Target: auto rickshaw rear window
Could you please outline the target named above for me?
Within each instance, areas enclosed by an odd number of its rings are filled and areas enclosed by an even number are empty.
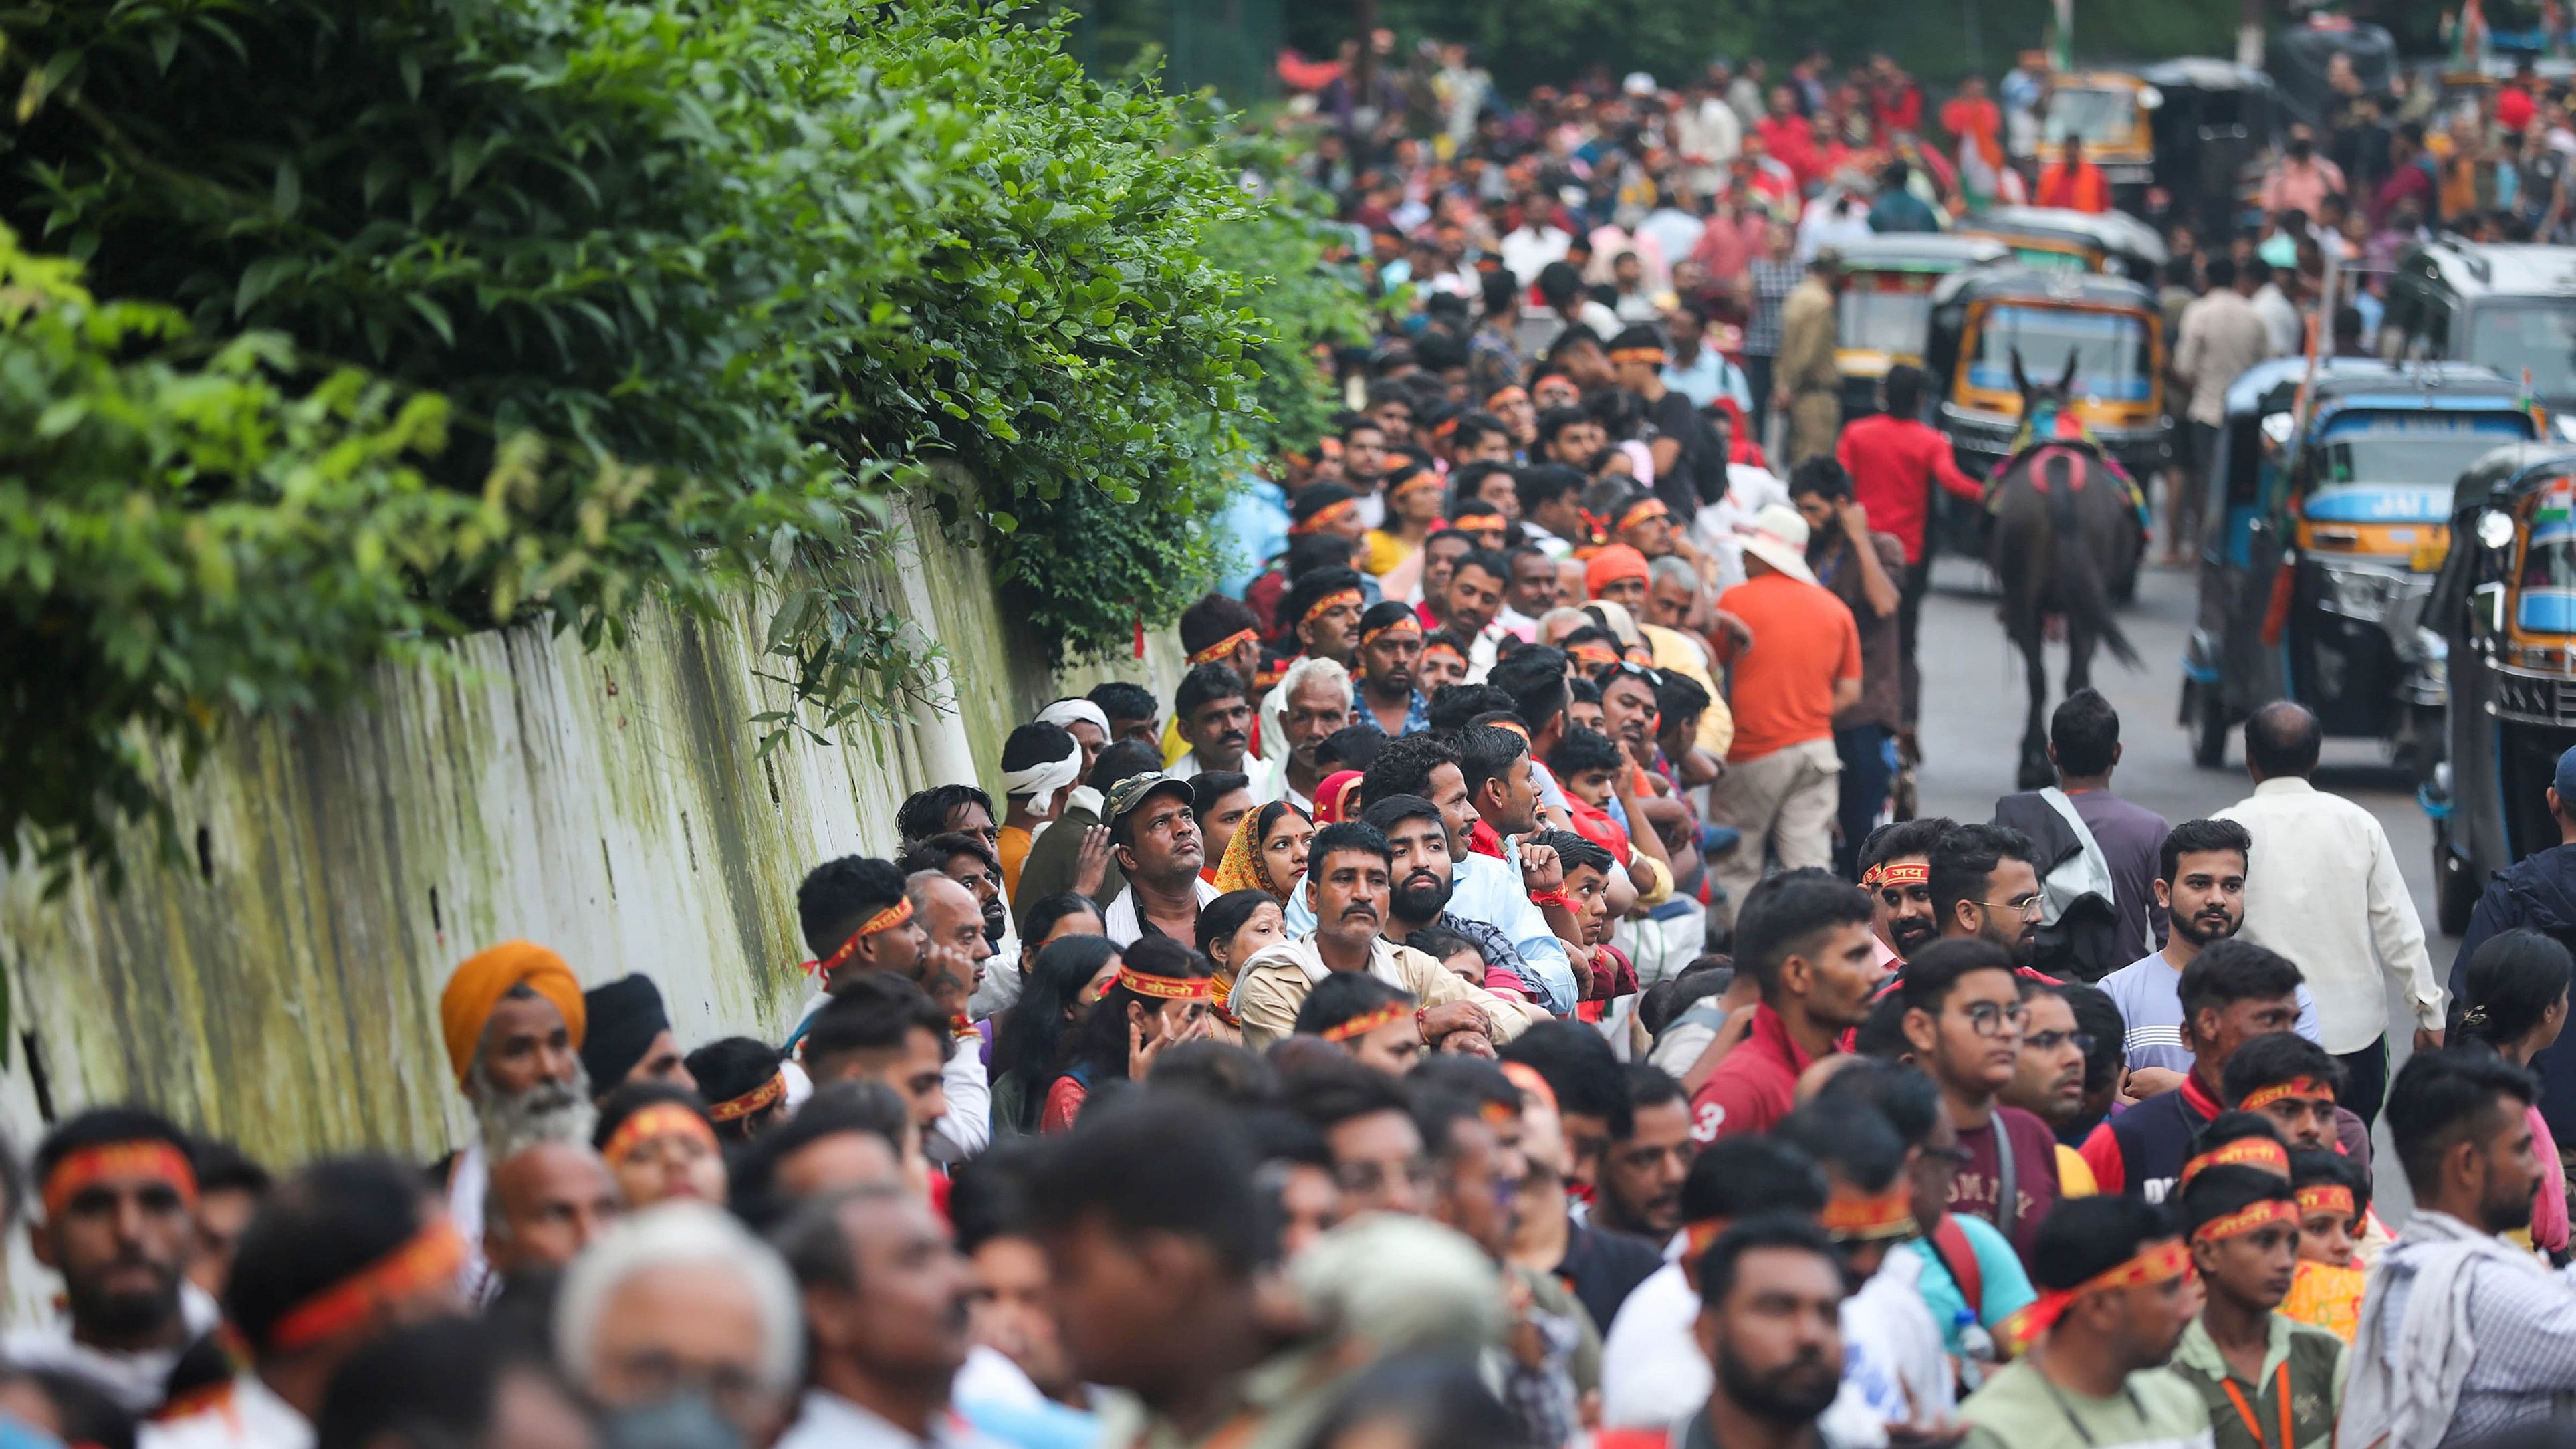
[[[2522,590],[2543,589],[2560,591],[2561,597],[2551,605],[2517,608],[2519,625],[2526,630],[2564,631],[2571,601],[2569,593],[2576,590],[2576,479],[2562,477],[2552,480],[2527,498],[2528,533],[2517,581]],[[2544,620],[2534,621],[2534,613],[2549,616]]]
[[[2062,143],[2070,134],[2078,135],[2087,146],[2120,146],[2131,142],[2139,126],[2135,92],[2125,89],[2066,87],[2053,90],[2045,123],[2045,139],[2051,146]]]
[[[1968,370],[1971,386],[1998,391],[2013,391],[2012,358],[2016,348],[2030,377],[2055,379],[2071,348],[2077,356],[2077,393],[2098,399],[2139,402],[2151,398],[2153,371],[2149,332],[2143,317],[2094,311],[2011,305],[1990,308],[1979,326],[1978,354]]]
[[[2393,428],[2376,427],[2334,435],[2322,445],[2319,455],[2321,481],[2335,485],[2443,487],[2501,439],[2516,436],[2508,424],[2490,427],[2488,418],[2470,415],[2445,418],[2439,414],[2419,415],[2426,423],[2447,422],[2457,425],[2448,429],[2425,427]]]
[[[2466,360],[2494,369],[2509,380],[2520,382],[2527,371],[2534,394],[2556,398],[2576,395],[2576,298],[2514,297],[2507,303],[2474,307],[2463,352]]]

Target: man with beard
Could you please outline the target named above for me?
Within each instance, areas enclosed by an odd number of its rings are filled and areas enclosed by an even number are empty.
[[[1940,1087],[1943,1110],[1957,1132],[1960,1156],[1947,1203],[1953,1212],[1986,1218],[2027,1258],[2041,1226],[2058,1203],[2057,1144],[2046,1124],[2030,1112],[1998,1102],[1998,1095],[2016,1076],[2026,1018],[2021,981],[2008,954],[1996,944],[1975,938],[1937,942],[1909,961],[1902,988],[1906,1011],[1902,1027],[1915,1061]]]
[[[2058,1179],[2065,1196],[2084,1196],[2098,1190],[2079,1154],[2065,1142],[2068,1128],[2083,1118],[2087,1096],[2089,1036],[2081,1031],[2067,988],[2023,982],[2024,1027],[2014,1075],[1999,1093],[2000,1101],[2040,1119],[2057,1138],[2055,1161]]]
[[[1844,1355],[1839,1312],[1847,1294],[1841,1256],[1822,1228],[1808,1218],[1769,1212],[1740,1220],[1717,1237],[1698,1268],[1702,1305],[1694,1335],[1714,1374],[1708,1401],[1680,1427],[1605,1431],[1597,1440],[1601,1449],[1661,1449],[1667,1443],[1740,1449],[1810,1449],[1824,1443],[1815,1423],[1839,1392]]]
[[[1457,1048],[1484,1051],[1548,1016],[1542,1009],[1506,1000],[1465,982],[1434,958],[1384,939],[1393,853],[1384,835],[1368,823],[1345,821],[1323,827],[1313,838],[1303,890],[1317,924],[1308,935],[1262,948],[1243,963],[1229,1000],[1249,1044],[1259,1050],[1292,1033],[1299,1008],[1313,985],[1331,971],[1367,971],[1423,1004],[1419,1022],[1426,1044],[1437,1046],[1452,1033],[1471,1032],[1483,1040],[1458,1044]]]
[[[1375,724],[1390,737],[1428,729],[1428,701],[1414,683],[1423,643],[1423,630],[1411,607],[1392,600],[1373,605],[1360,619],[1358,681],[1350,699],[1349,716]],[[1292,722],[1297,711],[1292,697],[1289,708]]]
[[[1204,846],[1196,824],[1191,789],[1185,781],[1163,773],[1151,772],[1125,778],[1109,791],[1104,805],[1117,864],[1126,875],[1130,888],[1104,912],[1105,935],[1122,948],[1150,932],[1185,942],[1195,941],[1198,910],[1221,894],[1199,874],[1204,863]]]
[[[2190,1256],[2164,1209],[2115,1195],[2076,1200],[2060,1209],[2041,1230],[2031,1264],[2041,1296],[2019,1320],[2037,1340],[2031,1351],[1999,1372],[1963,1404],[1968,1449],[2140,1449],[2149,1445],[2207,1445],[2211,1421],[2195,1389],[2174,1374],[2154,1372],[2171,1360],[2198,1299],[2191,1289]]]
[[[651,1081],[697,1089],[673,1036],[661,994],[651,978],[635,973],[584,992],[587,1027],[580,1056],[597,1102],[628,1082]]]
[[[448,1217],[467,1246],[459,1284],[469,1301],[479,1301],[488,1286],[488,1270],[479,1252],[490,1165],[537,1141],[588,1140],[595,1116],[588,1078],[578,1052],[586,1038],[587,1008],[577,979],[559,954],[530,942],[511,940],[460,962],[441,995],[440,1008],[443,1039],[455,1077],[474,1110],[478,1137],[450,1159],[445,1172]]]
[[[1487,966],[1482,985],[1524,1000],[1538,1000],[1541,994],[1530,982],[1520,954],[1503,932],[1485,921],[1454,915],[1447,909],[1454,895],[1456,863],[1448,827],[1439,809],[1422,796],[1401,794],[1370,800],[1361,819],[1384,834],[1393,850],[1388,916],[1381,934],[1389,943],[1402,944],[1417,932],[1435,929],[1450,932],[1474,943]]]
[[[2160,850],[2154,897],[2168,916],[2169,929],[2165,948],[2103,978],[2099,986],[2113,998],[2125,1023],[2124,1054],[2133,1076],[2132,1095],[2149,1096],[2178,1087],[2192,1068],[2192,1056],[2182,1040],[2183,1013],[2177,989],[2182,971],[2210,944],[2236,936],[2244,922],[2244,889],[2253,841],[2245,827],[2233,821],[2204,819],[2183,822],[2167,833]],[[2314,999],[2303,982],[2297,989],[2297,1032],[2314,1041],[2318,1028]]]
[[[779,1440],[780,1449],[835,1449],[852,1444],[953,1443],[950,1389],[969,1352],[970,1278],[946,1225],[922,1196],[900,1187],[878,1185],[808,1204],[780,1228],[775,1241],[800,1289],[809,1349],[808,1386],[794,1424]]]
[[[1470,640],[1467,681],[1480,684],[1495,665],[1504,631],[1499,619],[1511,569],[1501,554],[1480,548],[1461,557],[1454,566],[1439,609],[1443,630]]]
[[[1624,1068],[1631,1106],[1630,1131],[1614,1139],[1601,1158],[1599,1185],[1591,1219],[1595,1227],[1641,1238],[1660,1246],[1680,1231],[1682,1187],[1701,1145],[1692,1137],[1689,1095],[1672,1075],[1652,1066],[1632,1062]]]
[[[1886,976],[1873,948],[1871,903],[1854,887],[1815,873],[1766,880],[1745,899],[1735,927],[1735,969],[1750,973],[1762,994],[1745,1037],[1712,1070],[1693,1098],[1693,1131],[1700,1140],[1767,1131],[1791,1110],[1797,1080],[1817,1059],[1835,1051],[1842,1035],[1861,1026]]]
[[[1524,544],[1511,550],[1507,557],[1509,579],[1506,591],[1506,602],[1511,612],[1534,623],[1538,618],[1560,604],[1559,577],[1554,559],[1537,544]]]
[[[2530,1224],[2535,1190],[2557,1167],[2539,1160],[2528,1112],[2540,1090],[2528,1073],[2487,1052],[2416,1052],[2398,1073],[2387,1106],[2388,1124],[2416,1209],[2373,1270],[2357,1328],[2337,1441],[2354,1445],[2471,1443],[2558,1415],[2576,1382],[2576,1359],[2567,1352],[2576,1303],[2563,1279],[2537,1268],[2529,1251],[2497,1236]],[[2422,1294],[2437,1295],[2431,1306],[2415,1303]]]
[[[1860,884],[1870,894],[1874,908],[1873,933],[1880,946],[1884,963],[1900,963],[1939,937],[1939,925],[1930,890],[1929,863],[1931,850],[1941,836],[1956,828],[1955,821],[1934,817],[1890,824],[1873,831],[1859,851]]]
[[[156,1114],[136,1108],[108,1107],[83,1112],[50,1131],[37,1151],[33,1167],[44,1219],[30,1225],[30,1245],[38,1262],[60,1274],[65,1292],[63,1308],[44,1326],[10,1332],[0,1344],[8,1362],[19,1369],[64,1370],[94,1384],[128,1414],[149,1415],[162,1407],[170,1374],[184,1350],[215,1328],[221,1312],[212,1298],[187,1280],[199,1190],[190,1143],[176,1127]]]
[[[1195,667],[1185,675],[1175,693],[1174,712],[1181,738],[1190,748],[1169,769],[1172,778],[1186,780],[1204,772],[1223,771],[1247,774],[1257,803],[1273,798],[1270,762],[1250,752],[1252,711],[1242,678],[1229,663],[1207,663]]]
[[[2324,1328],[2294,1322],[2277,1311],[2290,1292],[2299,1265],[2300,1205],[2289,1180],[2263,1168],[2228,1165],[2204,1169],[2181,1196],[2180,1222],[2206,1296],[2205,1306],[2186,1329],[2174,1357],[2174,1371],[2197,1389],[2209,1414],[2217,1449],[2259,1449],[2332,1443],[2342,1395],[2345,1348],[2339,1337]]]
[[[1929,855],[1928,885],[1941,938],[1982,938],[2006,950],[2015,969],[2027,971],[2034,955],[2045,903],[2029,839],[2016,829],[1984,824],[1967,824],[1942,833]]]
[[[1311,815],[1315,807],[1314,796],[1328,770],[1317,751],[1325,740],[1351,723],[1354,688],[1346,666],[1329,658],[1309,657],[1292,663],[1271,697],[1276,713],[1264,722],[1265,739],[1274,728],[1282,746],[1277,790],[1264,791],[1265,781],[1255,780],[1255,799],[1283,798]]]
[[[2177,1089],[2154,1096],[2104,1121],[2084,1142],[2081,1152],[2102,1193],[2125,1192],[2161,1204],[2176,1184],[2195,1137],[2222,1109],[2225,1069],[2236,1051],[2253,1038],[2289,1030],[2295,1018],[2299,971],[2285,957],[2243,939],[2217,941],[2200,952],[2183,971],[2178,986],[2182,1043],[2191,1055],[2191,1070]]]

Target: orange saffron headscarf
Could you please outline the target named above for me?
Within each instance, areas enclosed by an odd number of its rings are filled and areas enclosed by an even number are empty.
[[[563,1015],[574,1050],[583,1045],[586,1023],[585,1001],[580,983],[561,956],[548,948],[520,939],[491,947],[459,963],[441,995],[440,1012],[444,1043],[459,1085],[466,1081],[485,1027],[504,996],[514,987],[524,984],[554,1004]]]
[[[1585,579],[1587,594],[1597,599],[1610,583],[1632,578],[1647,579],[1651,576],[1648,562],[1639,550],[1624,544],[1612,544],[1596,550],[1587,562]]]

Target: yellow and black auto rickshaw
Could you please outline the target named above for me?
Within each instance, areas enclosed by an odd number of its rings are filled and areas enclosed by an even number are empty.
[[[2090,213],[2060,208],[2026,207],[1994,207],[1962,223],[1957,234],[1992,238],[2007,244],[2017,262],[2034,270],[2092,273],[2123,277],[2150,287],[2157,283],[2167,258],[2166,249],[2154,230],[2134,217],[2118,211]]]
[[[1857,419],[1880,411],[1879,387],[1889,370],[1900,363],[1922,366],[1929,346],[1933,290],[1945,276],[2009,258],[2009,248],[1993,239],[1930,233],[1891,233],[1845,243],[1841,248],[1843,288],[1840,294],[1837,363],[1844,380],[1843,416]]]
[[[2156,157],[2153,118],[2162,101],[2160,89],[2138,74],[2124,71],[2084,71],[2059,74],[2051,79],[2043,122],[2043,159],[2053,157],[2070,137],[2081,139],[2086,159],[2100,168],[2111,187],[2113,204],[2132,215],[2142,210],[2146,191],[2153,181]]]

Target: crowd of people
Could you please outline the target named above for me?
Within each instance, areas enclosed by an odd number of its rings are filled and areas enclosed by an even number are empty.
[[[1224,520],[1248,567],[1178,622],[1189,668],[1169,695],[1126,681],[1053,702],[1009,732],[992,782],[944,782],[905,801],[892,854],[820,861],[792,900],[813,994],[785,1033],[678,1041],[655,981],[518,940],[467,957],[444,986],[438,1028],[474,1133],[438,1165],[343,1157],[272,1171],[142,1105],[91,1107],[53,1124],[6,1204],[64,1290],[54,1318],[0,1339],[0,1425],[33,1441],[123,1449],[754,1449],[841,1446],[1933,1446],[2433,1449],[2547,1416],[2576,1385],[2568,1200],[2539,1076],[2568,1012],[2569,950],[2502,885],[2446,990],[2381,830],[2363,809],[2315,787],[2318,721],[2284,702],[2247,724],[2248,796],[2210,818],[2171,823],[2115,792],[2121,721],[2088,690],[2050,719],[2057,787],[2004,797],[1985,822],[1896,817],[1921,699],[1916,632],[1934,493],[1979,494],[1920,412],[1922,374],[1897,367],[1878,415],[1844,425],[1834,363],[1834,226],[1910,227],[2020,185],[2033,77],[1962,86],[1930,131],[1921,90],[1895,66],[1716,69],[1671,94],[1642,79],[1505,106],[1456,48],[1425,74],[1350,71],[1324,89],[1313,168],[1375,235],[1374,282],[1412,281],[1420,310],[1367,355],[1339,433]],[[2375,1210],[2371,1126],[2384,1112],[2413,1208],[2394,1233]],[[1542,356],[1525,355],[1519,318],[1533,291],[1561,320]],[[2549,800],[2576,842],[2576,751]],[[2040,199],[2086,200],[2081,179],[2032,168]],[[1785,483],[1755,434],[1774,410],[1787,437]]]

